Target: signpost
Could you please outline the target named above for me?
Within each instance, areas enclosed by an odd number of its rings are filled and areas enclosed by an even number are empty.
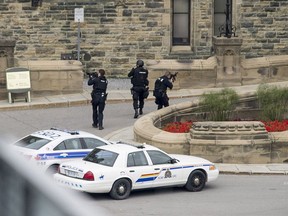
[[[31,102],[30,93],[31,88],[30,73],[29,69],[25,68],[21,68],[13,67],[15,68],[10,68],[6,69],[6,82],[8,94],[8,99],[9,103],[12,103],[13,101],[12,97],[12,93],[27,93],[27,98],[25,98],[26,102]]]
[[[83,22],[84,22],[84,8],[75,8],[74,13],[74,21],[78,23],[78,27],[77,42],[77,59],[79,62],[80,58],[80,44],[81,40],[80,23]]]

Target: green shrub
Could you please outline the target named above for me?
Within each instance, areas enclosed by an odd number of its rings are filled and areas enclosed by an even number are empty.
[[[278,120],[283,120],[284,116],[284,115],[287,111],[288,95],[288,89],[287,87],[283,88],[280,88],[276,86],[270,86],[266,84],[260,84],[257,90],[257,95],[259,103],[259,107],[261,111],[261,118],[266,121],[269,120],[273,121]]]
[[[200,96],[200,105],[204,107],[202,108],[204,112],[209,112],[208,117],[210,121],[225,121],[229,120],[230,114],[236,107],[236,103],[238,102],[239,98],[235,90],[227,88],[224,88],[224,89],[218,92],[214,92],[206,93]]]

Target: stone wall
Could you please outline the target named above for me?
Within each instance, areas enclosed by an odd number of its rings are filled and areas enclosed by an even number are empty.
[[[93,70],[105,67],[108,75],[117,76],[126,75],[131,67],[135,65],[136,59],[140,58],[145,61],[149,60],[176,59],[186,60],[207,58],[212,55],[213,19],[213,1],[207,0],[193,0],[191,4],[191,44],[184,49],[171,46],[172,25],[171,16],[171,0],[144,0],[140,1],[130,0],[99,0],[95,1],[87,0],[64,1],[56,0],[43,1],[42,6],[36,7],[31,7],[31,0],[1,0],[0,5],[0,24],[1,28],[0,37],[16,39],[15,58],[23,60],[59,60],[62,53],[69,53],[77,50],[77,25],[74,21],[74,9],[83,7],[85,15],[84,22],[80,24],[82,34],[81,49],[90,53],[92,57],[91,61],[87,62],[87,67]],[[244,38],[241,53],[245,57],[257,57],[261,56],[287,54],[288,50],[287,12],[288,2],[284,0],[263,0],[259,1],[243,0],[233,0],[233,23],[237,28],[237,36]]]
[[[265,0],[257,1],[245,0],[237,1],[238,7],[238,11],[239,17],[237,21],[239,24],[240,35],[243,39],[243,43],[241,51],[243,55],[248,58],[271,55],[271,54],[282,55],[287,55],[288,51],[288,28],[287,24],[288,18],[287,13],[288,5],[288,1],[284,0]]]
[[[81,62],[73,60],[69,61],[63,61],[59,60],[57,61],[40,60],[36,61],[19,61],[18,63],[19,67],[28,68],[30,72],[31,88],[31,93],[32,97],[52,95],[58,94],[58,95],[62,94],[83,93],[83,75],[82,66]]]
[[[288,55],[278,55],[276,56],[271,56],[246,59],[240,59],[239,69],[238,73],[228,73],[224,70],[218,71],[217,68],[219,64],[218,56],[211,57],[206,60],[199,60],[199,59],[188,61],[168,60],[150,61],[146,62],[149,70],[150,89],[154,89],[154,83],[156,79],[164,74],[167,69],[173,73],[178,72],[176,82],[175,80],[173,89],[190,88],[202,88],[225,87],[249,85],[255,84],[280,82],[288,80]]]

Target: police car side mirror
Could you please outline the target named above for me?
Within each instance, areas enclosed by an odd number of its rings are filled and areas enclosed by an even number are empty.
[[[172,159],[171,160],[171,164],[174,164],[178,162],[178,160],[174,158]]]

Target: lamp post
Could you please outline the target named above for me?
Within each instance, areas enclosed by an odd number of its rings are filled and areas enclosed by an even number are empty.
[[[78,21],[78,25],[77,38],[77,60],[80,61],[80,49],[81,37],[80,22],[81,21]]]
[[[232,25],[232,18],[231,14],[232,14],[231,4],[231,0],[226,0],[226,9],[225,13],[226,17],[225,22],[225,26],[223,25],[222,24],[219,28],[220,34],[221,37],[223,35],[228,38],[231,38],[232,35],[236,36],[235,35],[236,28],[233,26]]]
[[[230,5],[230,0],[227,0],[226,3],[226,16],[225,29],[226,27],[225,36],[228,38],[230,38],[232,34],[232,25],[231,12],[230,8],[231,4]]]
[[[80,23],[83,22],[84,22],[84,8],[75,8],[74,11],[74,21],[77,22],[78,26],[77,37],[77,60],[80,61],[80,50],[81,36]]]

